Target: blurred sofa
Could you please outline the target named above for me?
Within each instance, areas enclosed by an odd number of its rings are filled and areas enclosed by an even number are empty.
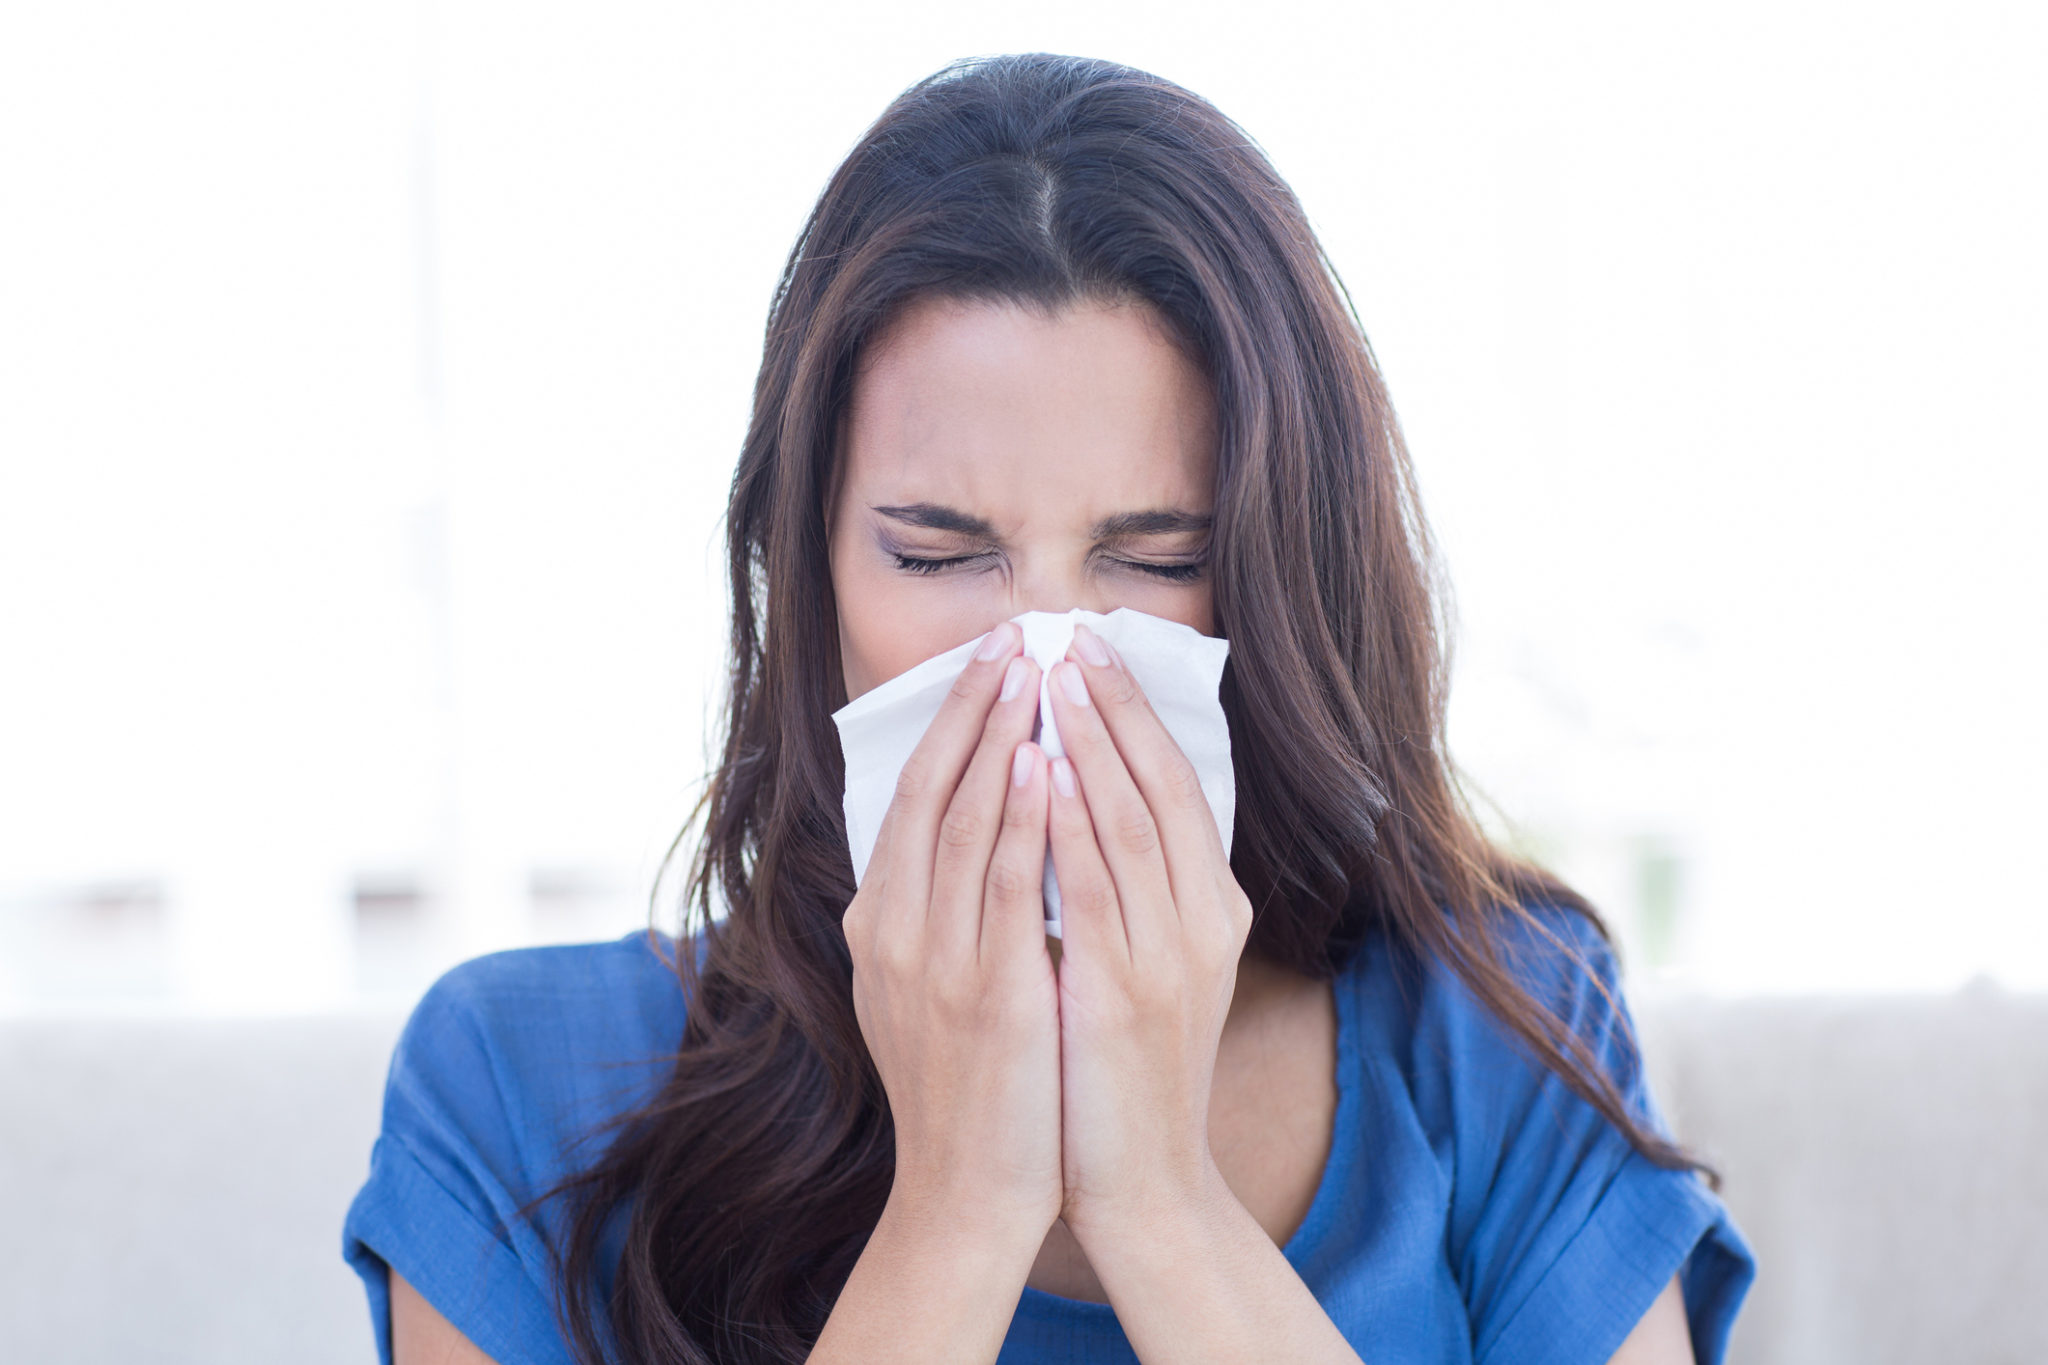
[[[343,1211],[365,1174],[387,1063],[404,1016],[387,1013],[254,1020],[152,1016],[0,1018],[0,1321],[6,1328],[0,1358],[28,1365],[231,1365],[288,1360],[304,1365],[375,1360],[365,1298],[338,1251]],[[1735,1332],[1729,1359],[1759,1365],[2039,1365],[2048,1350],[2048,998],[1974,987],[1941,997],[1729,998],[1634,996],[1656,1091],[1678,1134],[1723,1171],[1725,1196],[1757,1251],[1761,1272]]]

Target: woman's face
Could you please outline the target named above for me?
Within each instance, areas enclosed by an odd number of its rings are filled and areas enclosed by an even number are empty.
[[[1015,304],[930,298],[912,303],[866,350],[840,434],[841,478],[826,521],[848,700],[1022,612],[1128,607],[1215,634],[1207,558],[1215,479],[1216,417],[1207,383],[1144,304],[1083,303],[1048,318]]]

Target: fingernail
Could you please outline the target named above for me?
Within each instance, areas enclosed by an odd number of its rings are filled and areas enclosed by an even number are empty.
[[[1060,675],[1060,683],[1070,701],[1078,705],[1085,706],[1089,704],[1089,695],[1079,667],[1071,663],[1063,661],[1057,670]]]
[[[1071,797],[1075,795],[1075,783],[1071,763],[1063,757],[1053,760],[1051,767],[1052,780],[1062,796]]]
[[[1016,696],[1023,685],[1026,667],[1024,659],[1021,655],[1011,661],[1006,671],[1000,688],[999,701],[1008,702]]]
[[[1030,742],[1026,740],[1017,747],[1013,761],[1013,785],[1020,788],[1026,785],[1030,776],[1033,760],[1032,748]]]
[[[1110,662],[1110,657],[1105,648],[1104,642],[1084,624],[1077,624],[1073,638],[1077,649],[1086,661],[1097,666],[1107,666]]]
[[[1012,623],[1005,621],[997,625],[989,634],[974,656],[979,661],[992,661],[1000,657],[1010,646],[1015,636],[1016,628]]]

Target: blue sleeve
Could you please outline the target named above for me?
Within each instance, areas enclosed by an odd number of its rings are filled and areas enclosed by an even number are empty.
[[[1719,1199],[1696,1173],[1661,1168],[1634,1150],[1623,1133],[1577,1096],[1454,978],[1435,982],[1418,1043],[1441,1049],[1450,1064],[1442,1069],[1453,1189],[1446,1248],[1466,1298],[1477,1365],[1605,1365],[1673,1276],[1679,1277],[1697,1362],[1717,1365],[1755,1269],[1751,1251]],[[1503,949],[1510,970],[1586,1043],[1615,1082],[1631,1114],[1665,1137],[1670,1135],[1642,1072],[1612,950],[1582,914],[1541,906],[1533,911],[1543,931],[1513,931]]]
[[[514,1213],[535,1191],[525,1191],[520,1137],[500,1084],[501,1057],[486,1026],[490,959],[483,957],[450,969],[423,995],[402,1032],[388,1072],[381,1131],[372,1148],[369,1176],[346,1213],[343,1254],[365,1283],[381,1363],[392,1365],[388,1264],[497,1365],[570,1365],[546,1286],[546,1251],[531,1224]]]

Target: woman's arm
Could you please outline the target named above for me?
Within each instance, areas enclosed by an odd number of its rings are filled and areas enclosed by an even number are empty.
[[[1096,1227],[1082,1245],[1138,1358],[1149,1365],[1260,1360],[1359,1365],[1360,1359],[1271,1237],[1212,1168],[1209,1192],[1204,1197]]]
[[[962,1207],[951,1213],[893,1195],[841,1294],[809,1359],[812,1365],[867,1365],[871,1362],[942,1363],[995,1360],[1046,1230],[1021,1225],[1006,1229]],[[496,1365],[393,1269],[389,1274],[393,1365]]]
[[[1139,1359],[1149,1365],[1265,1359],[1356,1364],[1359,1359],[1277,1245],[1217,1176],[1215,1194],[1203,1204],[1132,1223],[1122,1235],[1098,1236],[1084,1248]],[[1673,1277],[1607,1365],[1692,1365],[1694,1355],[1679,1284]]]
[[[395,1270],[388,1270],[393,1365],[496,1365]]]
[[[895,1190],[839,1298],[809,1359],[810,1365],[914,1365],[996,1361],[1027,1278],[1049,1226],[987,1218],[968,1197],[943,1201],[905,1196]]]
[[[1607,1365],[1693,1365],[1695,1357],[1679,1281],[1674,1275]]]
[[[816,1365],[878,1360],[945,1361],[995,1359],[1042,1236],[1020,1236],[1008,1249],[998,1240],[964,1235],[971,1221],[892,1216],[893,1202],[857,1264],[809,1361]],[[1216,1254],[1163,1237],[1143,1240],[1173,1271],[1165,1275],[1105,1251],[1103,1269],[1119,1283],[1111,1296],[1140,1360],[1271,1358],[1356,1361],[1314,1299],[1270,1238],[1238,1204],[1254,1238],[1225,1228]],[[393,1270],[390,1279],[394,1365],[496,1365]],[[1691,1365],[1693,1353],[1678,1282],[1674,1277],[1607,1365]],[[1219,1347],[1224,1342],[1250,1342],[1249,1354]]]

